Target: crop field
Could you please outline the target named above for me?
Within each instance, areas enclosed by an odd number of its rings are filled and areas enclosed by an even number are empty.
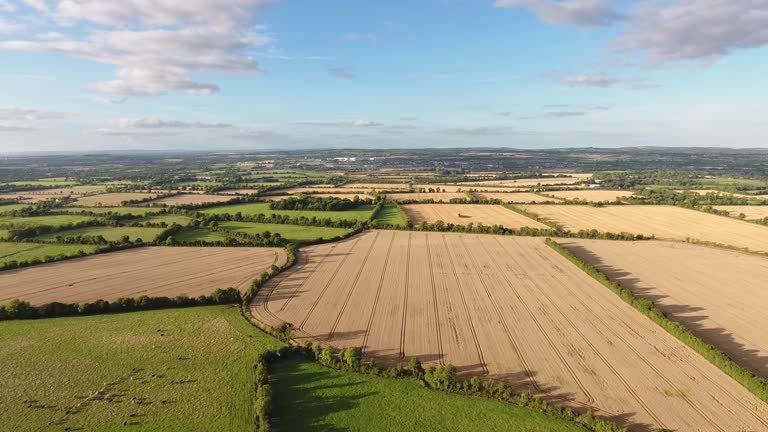
[[[367,195],[373,190],[369,189],[356,189],[346,188],[324,187],[295,187],[291,188],[282,189],[278,192],[286,194],[295,194],[302,193],[314,196],[322,194],[339,194],[347,196],[353,196],[356,194],[362,196]]]
[[[328,239],[348,234],[351,230],[340,228],[324,227],[304,226],[281,224],[267,224],[240,222],[232,221],[234,222],[219,222],[219,228],[235,232],[241,232],[249,234],[261,234],[267,231],[274,233],[279,233],[283,238],[294,241],[307,241],[319,239],[319,238]]]
[[[370,432],[403,431],[433,432],[478,430],[478,425],[482,425],[482,430],[488,432],[522,431],[529,432],[586,432],[583,427],[509,404],[482,398],[470,398],[459,395],[428,390],[413,382],[345,372],[326,368],[314,363],[291,360],[276,363],[271,370],[275,402],[275,412],[272,418],[276,431],[363,431]],[[296,415],[296,406],[301,406],[301,415]]]
[[[8,230],[2,229],[0,229],[0,239],[7,239],[9,234]]]
[[[634,192],[628,191],[604,190],[591,190],[586,190],[551,191],[541,193],[543,194],[563,199],[596,202],[615,201],[619,198],[634,196]]]
[[[444,193],[390,193],[386,194],[386,198],[397,202],[410,201],[420,201],[431,200],[437,202],[448,202],[452,199],[463,199],[468,200],[468,196],[464,193]]]
[[[400,206],[415,226],[423,222],[432,223],[440,220],[446,223],[461,225],[466,225],[470,223],[488,225],[500,225],[507,228],[514,229],[524,227],[548,229],[546,225],[519,214],[502,206],[496,205],[450,204],[411,204]]]
[[[312,211],[290,210],[271,210],[268,203],[246,203],[215,207],[200,210],[201,213],[208,214],[235,214],[239,212],[246,216],[252,216],[260,214],[270,215],[275,214],[292,217],[301,217],[338,220],[364,221],[369,219],[374,209],[374,205],[362,205],[352,210],[342,211]]]
[[[0,424],[5,431],[30,432],[70,430],[112,432],[131,430],[154,431],[218,431],[253,432],[253,387],[252,366],[262,352],[279,347],[279,343],[243,320],[236,306],[208,306],[201,307],[82,317],[6,322],[0,323],[0,385],[4,389],[0,394]]]
[[[768,292],[765,288],[765,282],[768,278],[768,260],[758,256],[716,248],[669,242],[620,242],[578,239],[559,242],[574,254],[596,266],[612,279],[620,282],[624,288],[632,290],[636,296],[653,300],[672,320],[680,322],[693,331],[703,340],[722,349],[734,360],[761,376],[768,377],[768,331],[768,317],[765,313],[768,308]]]
[[[491,200],[496,199],[501,200],[506,203],[533,203],[554,202],[558,202],[561,200],[532,193],[522,192],[516,193],[472,193],[478,198],[482,200]]]
[[[455,364],[462,374],[478,374],[494,380],[503,380],[518,390],[528,389],[558,404],[593,408],[597,414],[638,431],[666,428],[685,431],[765,430],[768,426],[768,407],[748,391],[576,267],[537,238],[446,233],[371,231],[334,244],[324,244],[302,249],[297,265],[265,284],[250,309],[254,317],[272,326],[288,321],[298,327],[293,335],[339,346],[362,346],[365,356],[389,365],[415,356],[428,364]]]
[[[704,195],[713,193],[719,195],[725,195],[732,196],[740,198],[744,198],[758,200],[768,200],[768,195],[756,195],[736,193],[724,192],[716,190],[678,190],[675,192],[688,192],[695,193],[700,195]]]
[[[405,183],[351,183],[351,184],[342,185],[342,189],[365,190],[380,190],[378,191],[387,190],[409,190],[409,184]]]
[[[180,242],[193,242],[197,241],[212,242],[222,242],[227,241],[227,237],[221,233],[204,228],[186,227],[181,230],[173,236],[177,240]]]
[[[768,217],[768,205],[763,206],[714,206],[715,209],[721,210],[728,211],[731,216],[737,217],[741,214],[745,215],[747,220],[757,220],[762,219]]]
[[[185,194],[179,194],[159,199],[145,203],[146,205],[161,204],[170,206],[179,205],[197,204],[218,203],[233,200],[234,196],[199,194]]]
[[[579,183],[588,178],[582,177],[574,177],[570,178],[534,178],[526,179],[504,180],[497,180],[475,181],[470,184],[475,185],[480,185],[484,186],[489,185],[516,187],[529,187],[541,185],[543,186],[548,185],[567,185]]]
[[[61,214],[55,215],[34,216],[26,217],[20,217],[0,216],[0,227],[30,227],[46,225],[53,226],[58,226],[90,220],[95,218],[88,216]]]
[[[0,208],[0,215],[30,207],[30,205],[24,204],[9,204],[7,205],[1,205]]]
[[[32,196],[36,196],[40,195],[43,196],[60,197],[71,196],[86,195],[103,193],[107,190],[101,186],[81,186],[77,187],[63,188],[46,189],[23,191],[18,192],[18,194]]]
[[[286,261],[285,250],[277,248],[234,248],[146,247],[69,260],[59,263],[51,263],[23,269],[0,272],[0,305],[15,297],[37,304],[52,302],[75,303],[93,301],[98,299],[111,300],[121,297],[133,297],[141,295],[174,297],[179,294],[194,296],[211,293],[214,289],[233,287],[244,291],[260,273],[269,269],[273,264],[280,265]]]
[[[192,218],[188,216],[172,214],[163,214],[161,215],[153,215],[138,219],[134,222],[143,223],[147,223],[160,224],[165,223],[170,226],[175,223],[176,224],[184,226],[188,225],[192,220]],[[135,221],[126,221],[130,223]]]
[[[32,204],[56,198],[55,196],[41,195],[30,195],[15,193],[11,193],[9,194],[0,194],[0,199],[5,200],[17,200],[20,202],[27,204]]]
[[[454,193],[459,192],[466,192],[471,190],[475,191],[492,192],[508,192],[510,193],[519,192],[521,188],[486,186],[488,185],[466,184],[462,183],[460,184],[424,184],[414,185],[415,190],[423,189],[427,190],[432,189],[438,189],[442,192]]]
[[[122,202],[134,200],[144,200],[157,197],[160,193],[106,193],[102,194],[92,195],[79,198],[75,201],[75,205],[87,207],[90,206],[115,207],[120,206]]]
[[[257,189],[230,189],[226,190],[220,191],[218,193],[226,195],[248,195],[257,193],[260,191]]]
[[[407,217],[397,205],[391,203],[387,203],[381,208],[373,222],[374,225],[405,227],[408,221]]]
[[[57,213],[71,213],[90,212],[96,214],[108,214],[129,215],[142,216],[160,212],[165,209],[142,207],[63,207],[61,208],[57,208],[53,210]]]
[[[653,235],[658,239],[683,240],[690,239],[718,243],[768,253],[768,227],[692,210],[670,206],[627,205],[619,206],[594,207],[583,205],[525,205],[521,208],[557,223],[570,230],[586,230],[595,229],[606,232],[627,232],[649,236]]]
[[[62,255],[67,256],[71,256],[78,255],[80,251],[91,253],[98,247],[94,245],[68,245],[37,243],[5,242],[0,242],[0,264],[4,264],[11,261],[23,262],[38,259],[42,260],[46,257],[54,257]],[[0,237],[3,237],[2,233],[0,233]]]
[[[108,241],[119,241],[123,236],[128,236],[132,242],[139,238],[146,242],[154,241],[157,236],[165,230],[161,228],[129,227],[93,226],[87,226],[73,229],[49,233],[36,237],[40,240],[45,241],[55,241],[56,237],[60,236],[64,238],[82,236],[102,236]]]

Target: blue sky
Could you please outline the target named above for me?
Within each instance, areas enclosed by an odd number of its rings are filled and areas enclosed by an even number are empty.
[[[402,0],[374,1],[200,0],[0,0],[0,151],[149,149],[220,150],[365,147],[394,148],[500,146],[521,148],[655,146],[768,147],[768,110],[764,101],[768,84],[768,0]]]

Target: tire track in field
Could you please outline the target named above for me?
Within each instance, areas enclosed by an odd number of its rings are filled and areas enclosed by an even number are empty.
[[[518,301],[526,311],[541,333],[545,338],[551,347],[576,383],[579,388],[587,398],[586,405],[593,405],[596,401],[584,384],[572,368],[562,352],[558,348],[528,305],[523,299],[505,271],[501,268],[496,260],[492,259],[490,260],[502,276]],[[478,242],[489,257],[493,258],[493,256],[488,250],[484,242],[478,236]],[[494,240],[504,249],[499,239],[494,236]],[[509,258],[514,259],[510,253]]]
[[[459,288],[459,292],[466,315],[468,318],[468,322],[479,357],[482,370],[486,376],[489,372],[486,364],[475,328],[471,318],[471,314],[465,299],[463,291],[461,288],[461,284],[456,271],[456,267],[452,256],[450,252],[450,248],[448,247],[445,234],[441,234],[441,238],[448,253],[450,264],[456,283]]]
[[[379,300],[382,288],[386,273],[388,263],[391,251],[396,235],[393,234],[388,247],[387,253],[383,267],[382,272],[376,293],[372,310],[366,328],[362,344],[362,350],[364,354],[365,352],[370,332],[373,323],[375,318],[375,315]]]
[[[306,323],[332,282],[336,277],[339,273],[338,271],[341,267],[352,254],[352,252],[360,240],[359,236],[355,241],[351,248],[349,253],[345,255],[343,259],[339,263],[334,270],[333,275],[324,286],[321,291],[317,299],[313,303],[309,310],[299,326],[302,329]]]
[[[412,233],[408,232],[408,238],[406,255],[406,261],[404,290],[403,311],[401,322],[400,352],[400,357],[405,358],[405,342],[407,318],[408,290],[410,263],[411,243],[412,237]]]
[[[429,241],[429,236],[425,236],[425,241],[427,252],[427,257],[430,275],[430,281],[433,298],[433,304],[435,316],[436,333],[438,348],[438,359],[440,366],[445,366],[443,349],[442,344],[442,337],[440,327],[439,309],[438,307],[433,265],[432,256]]]
[[[327,340],[332,339],[344,312],[365,266],[369,258],[371,253],[375,246],[380,233],[377,231],[365,256],[363,261],[360,265],[342,305],[339,311],[332,327],[327,337]]]
[[[304,287],[306,283],[314,272],[320,267],[336,248],[336,244],[330,246],[330,248],[317,264],[314,269],[310,270],[310,275],[305,278],[290,294],[289,297],[283,305],[278,312],[283,312],[295,297],[299,290]],[[275,285],[273,289],[269,294],[270,298],[272,293],[283,281],[287,280],[287,275],[285,278],[281,279],[279,283]],[[305,266],[306,268],[309,263],[308,258]]]
[[[269,303],[272,295],[281,284],[288,279],[289,274],[286,273],[278,275],[279,281],[277,278],[271,280],[272,283],[268,283],[258,291],[265,293],[259,301],[259,295],[256,296],[253,301],[256,305],[257,310],[260,305],[266,315],[272,317],[279,322],[280,321],[284,321],[278,315],[270,310]],[[308,260],[301,251],[297,251],[298,254],[295,265],[300,266],[308,264]]]

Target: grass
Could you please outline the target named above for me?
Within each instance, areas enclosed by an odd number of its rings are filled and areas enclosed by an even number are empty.
[[[2,229],[0,229],[0,239],[7,239],[9,234],[8,230]]]
[[[266,224],[239,222],[234,221],[232,222],[221,222],[219,225],[220,228],[236,232],[241,232],[249,234],[262,234],[265,230],[274,233],[279,233],[284,238],[293,241],[307,241],[314,240],[319,238],[328,239],[348,234],[351,230],[340,228],[289,225],[285,224]]]
[[[142,207],[66,207],[53,210],[58,213],[78,213],[84,211],[91,212],[95,214],[107,214],[109,213],[123,215],[132,215],[141,216],[156,213],[164,210],[160,208]]]
[[[71,186],[79,184],[74,181],[68,181],[56,179],[49,180],[47,179],[41,179],[43,180],[25,181],[19,181],[2,183],[1,185],[6,186]]]
[[[328,369],[314,363],[293,360],[274,364],[272,371],[272,384],[274,391],[273,423],[276,431],[418,431],[469,431],[564,432],[585,430],[577,425],[530,410],[494,400],[450,394],[426,389],[411,381],[389,379]]]
[[[146,217],[132,221],[127,222],[152,223],[159,224],[164,222],[169,226],[175,223],[184,226],[188,225],[191,222],[192,218],[182,215],[169,214],[165,215],[159,215]]]
[[[253,389],[252,366],[260,353],[279,346],[278,342],[249,325],[240,315],[237,307],[229,306],[202,307],[71,318],[0,322],[0,385],[4,389],[0,394],[0,422],[5,430],[20,432],[64,430],[113,431],[139,430],[146,431],[220,431],[253,432]],[[101,389],[105,398],[85,399]],[[77,413],[65,415],[66,407],[77,406]],[[60,425],[48,426],[49,421],[64,420]],[[148,403],[140,404],[131,398],[142,398]]]
[[[272,214],[277,214],[282,216],[299,217],[303,216],[309,218],[315,217],[319,219],[345,220],[356,221],[365,221],[369,219],[374,209],[374,205],[362,205],[352,210],[344,211],[308,211],[286,210],[270,210],[269,203],[246,203],[224,206],[219,206],[201,210],[205,214],[231,214],[240,213],[245,216],[251,216],[261,214],[269,215]]]
[[[35,216],[27,217],[0,217],[0,226],[4,227],[8,227],[12,226],[21,228],[22,227],[30,227],[46,225],[54,226],[58,226],[77,223],[93,219],[93,217],[77,215],[65,215],[58,214],[56,215]]]
[[[392,226],[405,227],[407,224],[407,217],[397,205],[392,203],[388,203],[383,205],[383,206],[373,221],[374,226]]]
[[[226,241],[227,239],[223,234],[203,228],[184,228],[173,236],[178,242],[185,242],[202,241],[211,242]]]
[[[31,260],[35,258],[42,259],[47,256],[51,257],[61,255],[70,256],[77,255],[80,250],[90,253],[95,251],[98,246],[92,245],[71,245],[15,242],[0,242],[0,264],[4,264],[11,261],[17,261],[21,262]]]
[[[151,242],[165,229],[161,228],[129,227],[88,226],[84,227],[45,234],[37,237],[38,239],[46,241],[54,241],[57,236],[67,237],[86,236],[96,236],[101,235],[108,241],[118,241],[124,236],[128,236],[132,242],[140,237],[144,242]]]
[[[17,210],[19,210],[30,207],[32,206],[28,204],[10,204],[8,205],[4,205],[0,206],[0,215],[8,213]]]

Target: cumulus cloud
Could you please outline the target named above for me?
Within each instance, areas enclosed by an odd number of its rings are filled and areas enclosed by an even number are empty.
[[[26,0],[28,5],[44,13],[40,16],[48,17],[51,30],[62,30],[77,24],[86,29],[82,37],[68,36],[56,31],[21,40],[7,40],[0,42],[0,49],[61,53],[116,66],[115,79],[93,83],[90,88],[103,93],[146,96],[175,91],[208,96],[220,90],[216,84],[196,81],[191,75],[201,72],[261,73],[259,65],[250,53],[253,48],[270,43],[271,39],[255,21],[257,12],[268,0],[234,0],[223,3],[213,0],[194,0],[190,1],[160,0],[149,2],[142,0],[58,0],[48,3],[38,0]]]
[[[24,29],[24,26],[20,24],[12,22],[0,16],[0,34],[7,33],[15,33],[20,31]]]
[[[7,131],[15,131],[32,130],[37,129],[44,125],[46,121],[53,120],[64,119],[72,116],[67,113],[56,111],[30,109],[15,107],[0,107],[0,130]]]
[[[598,87],[603,88],[612,86],[618,83],[619,78],[602,73],[593,73],[591,74],[584,74],[575,76],[565,77],[561,79],[561,82],[572,87]]]
[[[518,8],[527,9],[542,20],[551,24],[591,27],[601,26],[610,24],[620,19],[620,15],[613,7],[614,2],[610,0],[565,0],[561,1],[555,0],[496,0],[495,6],[499,8]]]
[[[150,129],[216,129],[231,128],[232,124],[222,123],[209,123],[196,121],[164,120],[148,118],[137,118],[133,119],[121,119],[116,122],[120,127],[127,128]]]
[[[84,130],[82,133],[86,135],[92,135],[114,137],[158,137],[175,136],[179,135],[179,132],[171,131],[141,131],[129,129],[121,129],[100,128],[96,129]]]
[[[332,76],[339,79],[350,80],[355,78],[355,75],[353,73],[349,72],[342,68],[332,68],[327,71],[332,75],[330,76]]]

